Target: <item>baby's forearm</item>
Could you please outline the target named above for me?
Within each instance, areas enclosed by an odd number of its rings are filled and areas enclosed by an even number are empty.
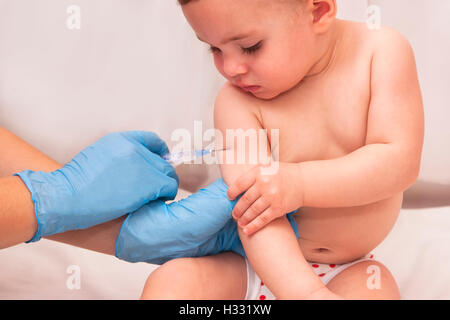
[[[238,227],[238,233],[248,259],[253,268],[258,275],[267,286],[278,299],[300,299],[308,297],[314,292],[325,287],[308,264],[302,253],[295,235],[286,216],[282,217],[274,220],[257,232],[249,236],[243,233],[243,229]],[[221,165],[221,170],[222,176],[228,186],[244,173],[250,170],[253,166],[248,164],[234,165]]]
[[[358,149],[347,155],[336,159],[309,161],[299,163],[303,183],[303,207],[331,208],[360,206],[386,199],[406,190],[416,180],[418,173],[418,168],[416,164],[404,156],[400,148],[395,144],[370,144]]]
[[[287,218],[283,216],[273,221],[256,233],[250,236],[243,233],[241,228],[239,228],[239,235],[249,261],[255,271],[265,284],[278,299],[300,299],[309,297],[315,292],[324,288],[323,284],[308,264],[301,251],[294,233]]]

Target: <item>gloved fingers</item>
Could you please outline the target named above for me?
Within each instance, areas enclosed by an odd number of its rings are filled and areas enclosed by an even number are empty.
[[[222,229],[231,218],[232,205],[229,200],[218,197],[215,195],[212,196],[206,192],[199,191],[192,195],[177,202],[173,202],[169,204],[169,208],[172,215],[183,221],[183,225],[192,225],[192,230],[187,229],[186,231],[190,232],[195,229],[198,237],[209,236],[216,233]]]
[[[169,150],[166,144],[159,136],[152,132],[142,131],[127,131],[122,133],[126,138],[138,143],[142,146],[144,150],[141,149],[141,153],[144,157],[151,165],[153,167],[157,168],[161,172],[170,177],[176,180],[179,185],[179,179],[172,165],[168,162],[162,159],[162,154],[163,155],[169,152]]]
[[[149,152],[144,155],[144,156],[147,161],[149,164],[149,170],[151,170],[155,169],[167,176],[173,179],[179,184],[179,177],[178,177],[174,168],[170,163],[163,159],[158,155],[154,153],[150,152]]]
[[[127,131],[121,133],[128,138],[138,142],[146,148],[152,152],[157,154],[161,156],[169,152],[167,145],[156,133],[147,131]]]
[[[179,184],[178,177],[174,178],[159,172],[154,174],[155,175],[159,174],[161,176],[157,179],[153,179],[148,181],[148,188],[150,193],[147,200],[152,201],[158,199],[163,200],[161,201],[173,200],[176,196],[178,192],[178,188]],[[155,189],[155,184],[158,183],[159,187]],[[154,190],[158,190],[157,194],[154,193]]]
[[[208,237],[220,231],[231,219],[231,213],[233,206],[233,202],[227,199],[226,194],[226,187],[221,179],[207,187],[199,190],[198,192],[178,201],[168,204],[164,212],[173,218],[171,229],[177,224],[179,234],[189,237],[193,236],[192,233],[198,238]],[[151,202],[150,205],[141,211],[151,215],[151,219],[162,219],[164,222],[168,217],[161,216],[160,209],[157,214]]]
[[[194,213],[181,207],[174,208],[157,199],[130,214],[123,224],[116,242],[115,256],[120,259],[132,262],[146,262],[159,264],[178,257],[190,257],[207,255],[214,251],[217,246],[215,237],[210,235],[206,236],[201,233],[202,225],[208,224]]]
[[[240,244],[235,242],[239,240],[235,224],[231,217],[233,202],[227,199],[226,195],[227,187],[221,178],[218,181],[190,196],[179,201],[168,204],[158,200],[153,201],[130,214],[122,226],[116,244],[116,257],[133,262],[144,261],[152,263],[160,263],[176,257],[197,256],[203,256],[229,250]]]

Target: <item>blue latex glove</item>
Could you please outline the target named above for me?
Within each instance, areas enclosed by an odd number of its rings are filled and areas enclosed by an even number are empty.
[[[232,211],[238,199],[231,201],[227,198],[228,186],[220,179],[214,183],[192,195],[179,201],[168,204],[161,201],[154,201],[129,215],[123,224],[117,239],[115,251],[115,257],[131,262],[146,262],[154,264],[162,264],[174,258],[187,257],[196,257],[215,254],[225,251],[233,251],[244,257],[246,256],[238,234],[236,222],[232,218]],[[288,218],[298,238],[297,224],[290,213]]]
[[[70,230],[83,229],[112,220],[136,210],[151,201],[159,198],[172,199],[176,196],[178,188],[178,178],[172,166],[160,157],[169,151],[166,145],[155,133],[140,131],[129,131],[112,133],[102,138],[76,155],[74,159],[58,170],[51,172],[44,172],[27,170],[14,174],[21,178],[31,193],[32,199],[35,205],[35,211],[38,224],[38,231],[29,242],[37,241],[42,237]]]

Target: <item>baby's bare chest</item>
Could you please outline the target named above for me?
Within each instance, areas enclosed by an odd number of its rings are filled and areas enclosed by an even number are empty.
[[[260,120],[267,131],[274,157],[283,162],[298,162],[333,159],[344,156],[364,146],[366,139],[368,124],[367,120],[370,109],[370,58],[352,62],[353,69],[347,66],[325,79],[307,82],[291,93],[260,106]],[[344,208],[300,208],[296,217],[301,236],[299,242],[306,259],[312,261],[334,263],[355,259],[363,253],[367,253],[382,241],[391,228],[398,214],[402,199],[401,193],[394,197],[363,206]],[[358,250],[350,250],[353,242],[361,239],[366,239]],[[273,130],[278,130],[278,139],[273,139]],[[330,234],[329,230],[340,230]],[[368,228],[361,228],[364,224]],[[353,231],[360,229],[360,233]]]
[[[370,101],[370,67],[360,67],[360,72],[343,76],[334,76],[320,82],[311,82],[299,87],[296,91],[284,96],[280,99],[264,105],[260,108],[261,118],[264,128],[268,130],[268,136],[276,159],[285,162],[299,162],[315,160],[333,159],[348,154],[365,145],[367,130],[367,123]],[[274,130],[278,130],[278,137],[274,134]]]

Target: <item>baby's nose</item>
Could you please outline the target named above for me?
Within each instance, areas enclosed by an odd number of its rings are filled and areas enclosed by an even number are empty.
[[[229,61],[225,61],[224,66],[224,72],[230,77],[236,77],[236,76],[244,74],[248,72],[248,67],[243,63],[236,61],[231,61],[233,60]]]

